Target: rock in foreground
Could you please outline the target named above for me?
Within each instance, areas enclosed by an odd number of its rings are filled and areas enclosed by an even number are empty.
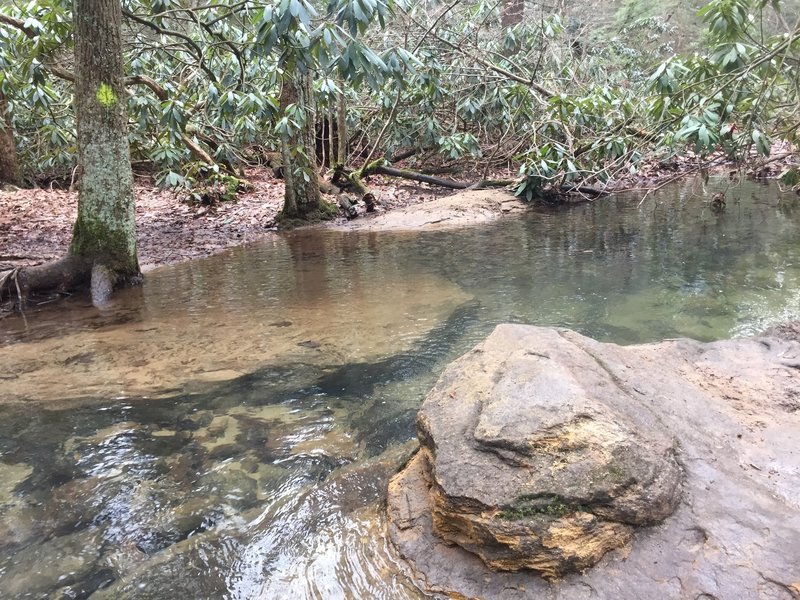
[[[683,340],[629,347],[599,343],[569,331],[504,324],[475,349],[449,366],[426,400],[417,419],[421,449],[389,486],[390,535],[422,587],[430,591],[477,598],[800,598],[800,454],[794,441],[800,429],[800,343],[775,337],[704,344]]]

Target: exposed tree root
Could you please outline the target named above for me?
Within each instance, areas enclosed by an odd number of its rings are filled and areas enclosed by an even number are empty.
[[[65,293],[89,289],[93,304],[99,306],[107,303],[113,290],[137,284],[142,280],[140,274],[125,278],[114,274],[113,269],[101,262],[94,262],[68,255],[58,260],[31,267],[17,268],[0,274],[0,302],[5,298],[12,299],[16,296],[18,309],[24,310],[28,300],[32,294],[51,292]]]
[[[15,288],[17,293],[18,298],[22,299],[22,295],[19,282],[19,275],[20,269],[16,268],[5,272],[0,273],[0,301],[2,301],[2,292],[6,287],[10,289]]]

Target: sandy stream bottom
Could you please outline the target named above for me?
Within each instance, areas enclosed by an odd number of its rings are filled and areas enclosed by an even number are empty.
[[[60,400],[90,397],[115,398],[191,391],[192,382],[226,381],[265,365],[296,363],[319,365],[367,361],[406,350],[470,297],[455,285],[435,276],[417,275],[413,281],[388,280],[380,287],[352,280],[346,302],[332,302],[328,299],[303,300],[281,306],[255,305],[232,315],[220,307],[200,311],[149,315],[143,320],[90,330],[71,331],[60,336],[0,346],[0,376],[3,391],[0,402],[39,401],[61,405]]]

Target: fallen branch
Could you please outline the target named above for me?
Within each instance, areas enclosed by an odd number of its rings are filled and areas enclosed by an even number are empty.
[[[44,257],[25,255],[0,255],[0,261],[20,261],[24,260],[31,261],[42,261],[46,260],[51,257]]]
[[[589,186],[575,185],[574,186],[562,185],[560,188],[560,193],[579,193],[594,198],[610,195],[608,191],[595,188]]]
[[[438,167],[429,167],[420,169],[420,173],[427,175],[438,175],[458,173],[463,171],[463,169],[459,167],[453,166],[440,166]]]
[[[393,163],[401,161],[411,157],[417,154],[421,150],[418,148],[412,148],[414,147],[397,152],[391,156],[387,157],[388,161]]]
[[[401,169],[380,165],[375,165],[370,172],[364,172],[363,175],[376,174],[402,178],[452,189],[467,189],[472,184],[433,176],[405,169]]]
[[[474,182],[465,182],[442,178],[419,172],[387,166],[385,159],[379,159],[349,174],[340,166],[334,176],[334,183],[348,182],[353,190],[363,195],[368,193],[367,187],[363,184],[362,179],[371,175],[382,175],[401,178],[455,190],[475,190],[493,188],[504,188],[517,184],[517,180],[499,180],[485,179]],[[555,193],[562,195],[569,194],[581,194],[590,199],[608,195],[607,191],[583,185],[563,185],[556,189]]]
[[[361,174],[365,176],[372,174],[384,175],[402,178],[447,188],[450,189],[475,189],[496,188],[505,187],[514,183],[512,180],[482,180],[475,182],[462,182],[433,176],[405,169],[400,169],[379,164],[363,170]]]

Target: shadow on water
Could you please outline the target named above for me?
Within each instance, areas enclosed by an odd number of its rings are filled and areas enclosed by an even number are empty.
[[[426,337],[415,343],[411,350],[370,363],[358,363],[329,367],[300,364],[265,367],[227,382],[203,385],[208,389],[190,394],[156,399],[129,397],[125,401],[96,409],[103,400],[90,404],[84,397],[82,406],[68,409],[30,412],[13,407],[0,407],[0,456],[11,462],[36,462],[53,470],[46,478],[27,478],[26,487],[40,487],[44,482],[55,484],[74,477],[74,472],[80,472],[80,460],[68,467],[50,464],[48,460],[35,460],[56,454],[56,449],[69,437],[85,436],[118,423],[132,422],[142,426],[186,432],[198,431],[203,425],[203,420],[191,417],[198,409],[223,411],[232,407],[313,404],[323,397],[340,405],[353,403],[359,406],[347,409],[354,414],[372,402],[377,388],[425,376],[429,380],[433,378],[436,364],[451,352],[465,332],[477,324],[479,307],[476,302],[469,302],[455,311],[443,322],[434,327]],[[368,416],[355,418],[359,436],[365,439],[376,430],[382,431],[381,419],[394,420],[393,416],[372,413],[367,407]],[[143,437],[138,446],[147,454],[168,455],[176,450],[177,440],[172,438],[150,439],[143,448]],[[371,452],[384,450],[387,443],[408,441],[413,435],[413,427],[409,427]],[[421,399],[413,398],[407,404],[417,407]],[[124,436],[137,438],[136,431]]]
[[[0,532],[0,548],[10,550],[26,544],[25,533],[62,541],[80,537],[98,542],[99,553],[86,557],[90,564],[67,592],[81,598],[105,586],[137,597],[121,570],[101,566],[121,559],[112,548],[125,547],[142,562],[171,548],[179,562],[189,559],[180,546],[196,536],[208,536],[216,553],[220,530],[248,544],[247,528],[228,531],[247,512],[258,522],[250,534],[277,526],[270,553],[318,530],[323,537],[332,535],[326,521],[339,515],[344,501],[356,512],[383,497],[387,476],[400,465],[400,454],[388,459],[378,456],[413,438],[415,412],[443,357],[451,353],[467,330],[477,325],[479,305],[469,301],[405,352],[373,362],[324,367],[300,364],[266,367],[228,382],[207,385],[205,390],[160,399],[130,398],[106,406],[86,403],[66,410],[37,411],[32,415],[18,407],[0,407],[0,455],[5,463],[33,466],[31,471],[13,488],[16,498],[0,527],[15,528],[12,518],[36,521],[35,531],[12,532],[5,540]],[[11,553],[0,559],[0,580],[11,578],[12,588],[20,555]],[[37,559],[63,550],[63,545],[44,541]],[[158,588],[189,591],[184,577]],[[360,466],[327,483],[332,474],[357,461]],[[372,530],[380,518],[377,514],[356,525]],[[205,579],[206,592],[223,584]],[[235,567],[228,561],[222,569],[223,573]],[[72,506],[76,493],[81,501]]]
[[[413,447],[415,411],[446,363],[478,343],[499,321],[567,326],[602,340],[630,343],[682,336],[709,339],[754,332],[779,319],[800,315],[800,227],[795,202],[752,184],[732,191],[725,214],[712,214],[689,182],[639,208],[638,198],[624,197],[570,209],[541,211],[477,229],[414,235],[295,234],[223,256],[154,272],[142,290],[103,315],[73,301],[65,314],[43,308],[34,326],[5,320],[0,349],[0,377],[22,400],[0,406],[0,587],[2,598],[231,598],[418,598],[418,592],[399,572],[382,533],[381,505],[387,480]]]

